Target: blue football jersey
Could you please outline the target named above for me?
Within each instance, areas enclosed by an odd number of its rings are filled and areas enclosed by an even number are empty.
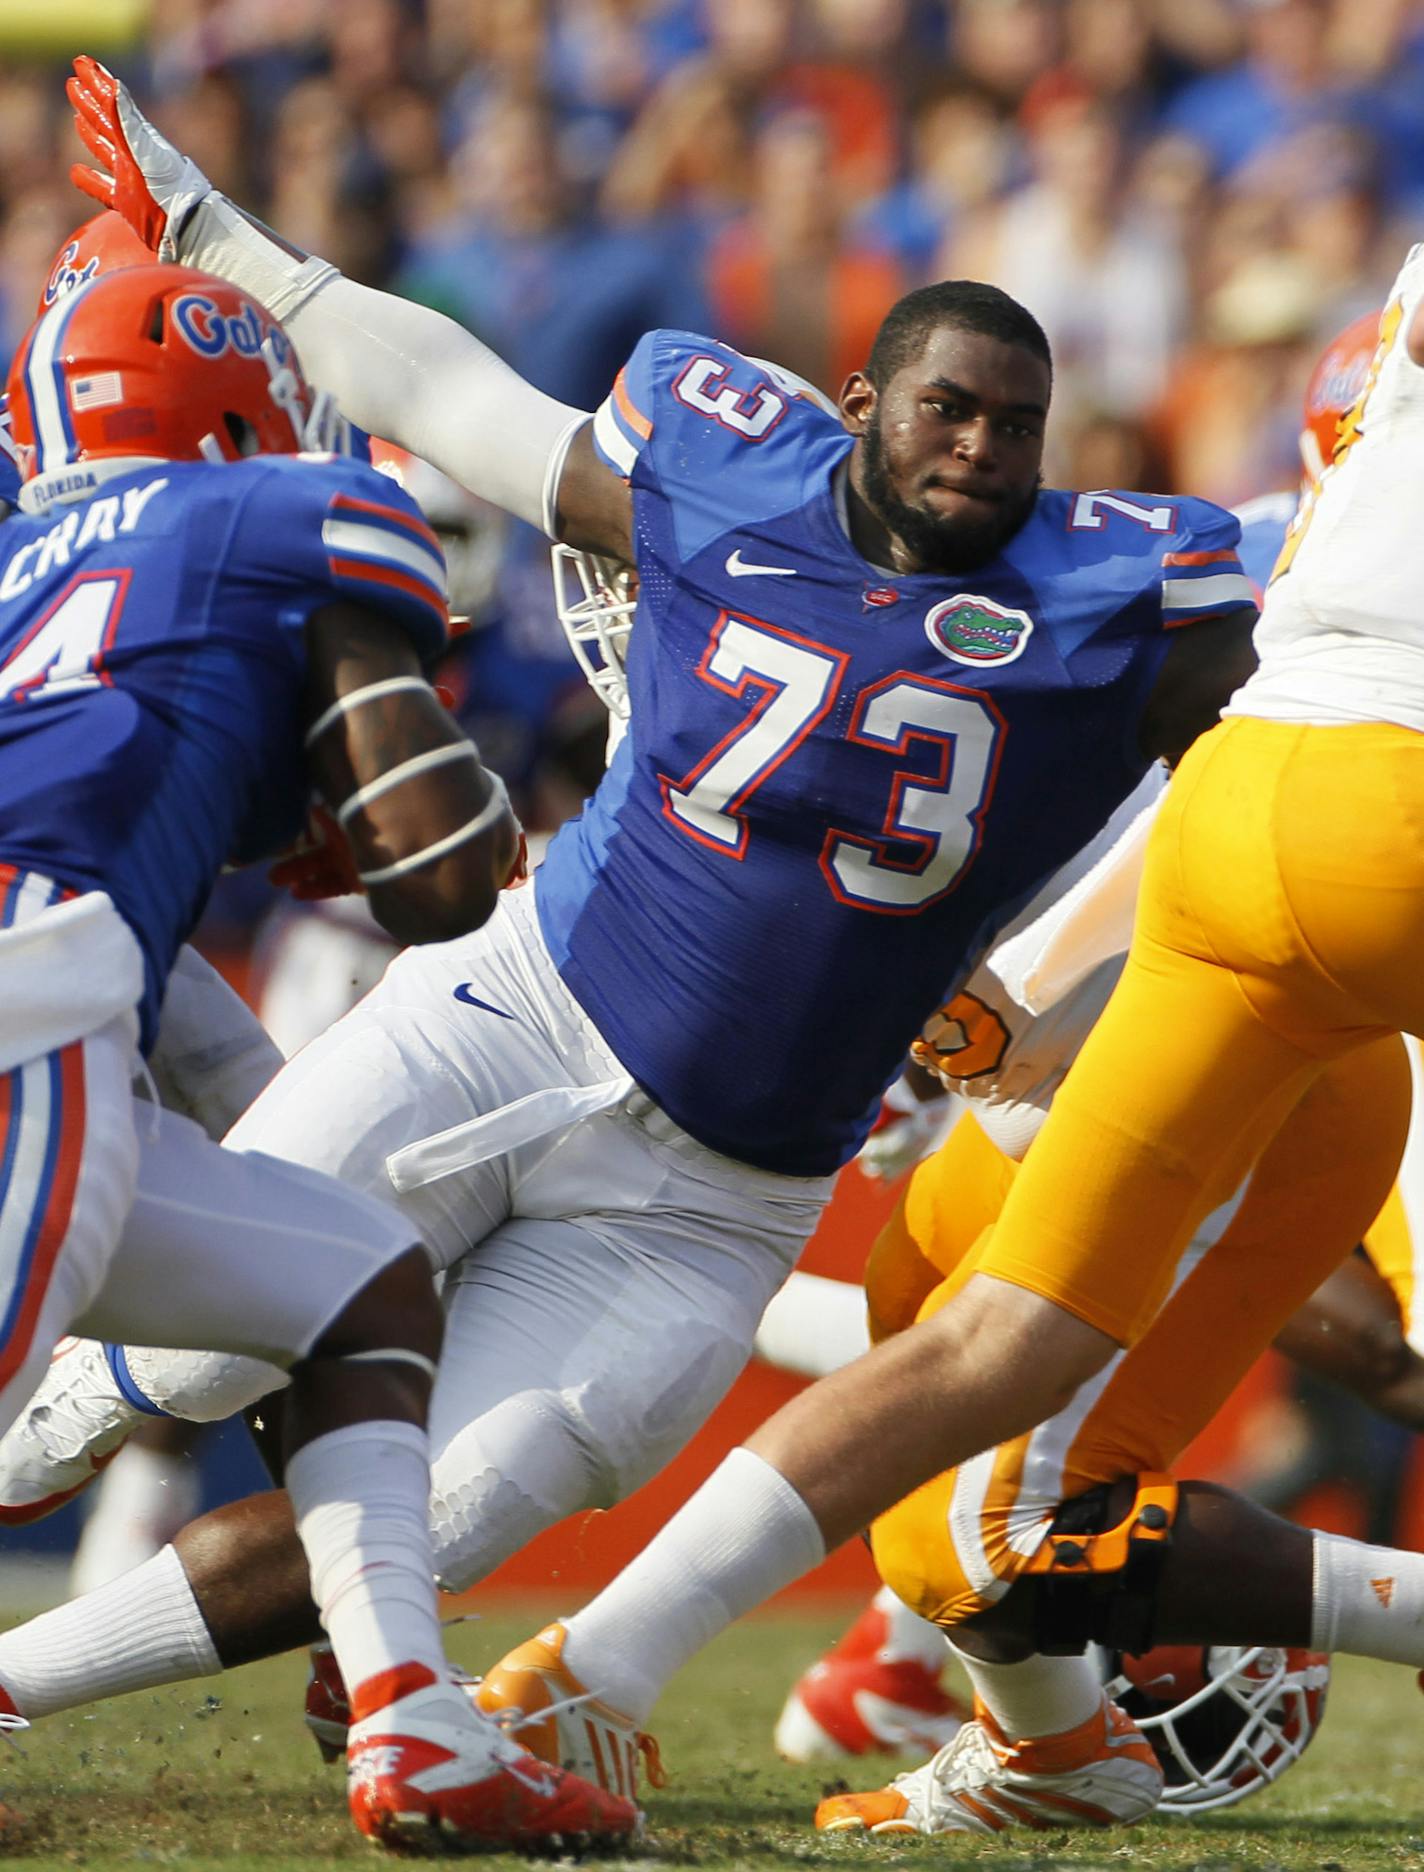
[[[8,397],[0,394],[0,519],[17,506],[21,482],[20,465],[12,433]]]
[[[106,890],[137,937],[145,958],[144,1044],[151,1041],[168,968],[199,915],[220,866],[268,856],[291,842],[302,829],[309,793],[301,744],[306,620],[335,600],[356,601],[400,619],[427,660],[443,650],[447,636],[443,558],[417,507],[389,478],[345,458],[264,456],[233,464],[174,463],[109,480],[89,499],[36,516],[14,515],[0,529],[0,862],[41,871],[73,891]]]
[[[839,518],[835,477],[853,445],[837,419],[773,371],[705,338],[668,330],[644,338],[594,422],[601,457],[632,484],[640,606],[628,663],[632,724],[602,784],[581,815],[558,834],[537,880],[542,929],[566,982],[638,1082],[690,1133],[718,1152],[789,1175],[824,1175],[852,1156],[920,1024],[1034,887],[1094,835],[1145,772],[1137,726],[1174,629],[1251,603],[1232,515],[1202,502],[1139,494],[1046,492],[1002,555],[962,577],[888,574],[859,557]]]
[[[1260,496],[1238,506],[1234,511],[1241,526],[1240,558],[1258,604],[1269,582],[1298,502],[1295,492],[1277,492]]]

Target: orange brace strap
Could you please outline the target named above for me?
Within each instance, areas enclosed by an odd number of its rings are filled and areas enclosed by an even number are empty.
[[[1025,1569],[1031,1575],[1119,1574],[1125,1570],[1134,1551],[1146,1543],[1166,1544],[1177,1515],[1179,1486],[1170,1475],[1146,1472],[1137,1478],[1137,1494],[1126,1515],[1116,1526],[1099,1532],[1051,1531]]]
[[[1178,1509],[1179,1485],[1166,1474],[1148,1473],[1136,1478],[1136,1495],[1127,1513],[1115,1526],[1102,1527],[1109,1489],[1103,1485],[1062,1504],[1049,1534],[1025,1570],[1035,1581],[1035,1637],[1039,1650],[1047,1654],[1073,1654],[1092,1641],[1118,1651],[1139,1654],[1151,1648],[1156,1619],[1157,1584]]]

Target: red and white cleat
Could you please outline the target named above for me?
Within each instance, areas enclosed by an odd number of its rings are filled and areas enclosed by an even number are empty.
[[[345,1753],[351,1717],[350,1698],[332,1647],[325,1642],[312,1645],[309,1652],[310,1669],[305,1697],[304,1720],[315,1740],[325,1763],[333,1763]]]
[[[774,1745],[784,1759],[800,1763],[881,1753],[917,1755],[937,1751],[954,1738],[971,1713],[966,1705],[941,1687],[939,1673],[919,1658],[894,1654],[889,1619],[874,1600],[835,1646],[802,1675],[793,1687],[775,1726]]]
[[[556,1622],[508,1654],[474,1686],[474,1705],[516,1733],[539,1758],[562,1765],[618,1796],[637,1797],[640,1766],[653,1788],[664,1786],[666,1779],[656,1742],[630,1719],[590,1694],[562,1660],[566,1627]]]
[[[956,1739],[923,1766],[872,1792],[829,1796],[817,1806],[814,1823],[820,1831],[877,1835],[967,1833],[991,1836],[1008,1830],[1127,1825],[1143,1818],[1157,1806],[1163,1787],[1163,1772],[1150,1743],[1123,1710],[1105,1698],[1099,1711],[1075,1729],[1050,1737],[1012,1742],[1005,1738],[983,1706],[975,1703],[975,1720],[965,1724]]]
[[[547,1847],[570,1852],[633,1840],[642,1822],[637,1806],[536,1758],[512,1740],[498,1723],[475,1712],[461,1687],[413,1663],[366,1680],[352,1695],[352,1724],[347,1739],[349,1804],[358,1831],[396,1852],[427,1852],[450,1849]]]

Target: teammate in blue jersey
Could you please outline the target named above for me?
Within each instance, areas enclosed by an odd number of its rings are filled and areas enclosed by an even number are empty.
[[[1041,878],[1084,844],[1157,756],[1177,754],[1214,716],[1250,664],[1251,605],[1230,516],[1203,503],[1131,494],[1041,492],[1039,472],[1052,375],[1046,340],[1031,316],[995,288],[957,282],[912,295],[892,311],[835,413],[784,375],[711,341],[672,331],[645,338],[596,420],[533,392],[472,337],[435,314],[366,290],[271,240],[157,136],[110,75],[84,60],[72,92],[99,169],[77,178],[160,248],[234,278],[290,322],[304,359],[347,414],[573,545],[637,565],[642,601],[630,653],[631,727],[603,785],[536,874],[475,937],[405,954],[361,1006],[286,1066],[230,1137],[397,1193],[446,1274],[447,1342],[432,1407],[434,1529],[441,1581],[462,1588],[561,1515],[618,1500],[685,1442],[740,1370],[764,1305],[790,1268],[917,1029]],[[210,1519],[176,1546],[220,1657],[247,1656],[293,1631],[283,1508]],[[155,1404],[230,1410],[273,1382],[271,1372],[188,1368],[130,1347],[124,1380]],[[154,1660],[117,1654],[102,1591],[79,1618],[93,1640],[88,1695],[159,1681]],[[34,1489],[33,1446],[17,1435],[0,1454],[0,1501]],[[136,1415],[117,1384],[93,1403],[111,1448]],[[745,1507],[791,1491],[770,1465],[747,1458]],[[0,1643],[0,1683],[26,1671],[22,1645]],[[631,1776],[627,1726],[606,1731],[613,1756]],[[43,1472],[83,1481],[78,1449]],[[263,1586],[229,1589],[264,1550]],[[55,1639],[40,1621],[28,1657]]]
[[[426,1409],[442,1322],[417,1233],[390,1207],[291,1164],[224,1151],[169,1111],[139,1119],[130,1083],[152,1043],[170,970],[221,865],[276,854],[302,831],[313,786],[332,812],[385,926],[415,942],[472,929],[488,917],[518,841],[502,792],[420,674],[447,637],[443,561],[425,521],[388,481],[342,458],[296,456],[323,420],[285,334],[247,294],[193,270],[147,265],[81,284],[38,319],[13,362],[8,388],[23,483],[0,540],[0,1424],[15,1419],[65,1332],[148,1333],[272,1360],[291,1373],[285,1440],[288,1484],[315,1597],[363,1713],[351,1754],[350,1808],[360,1830],[393,1847],[452,1837],[468,1845],[631,1831],[636,1810],[537,1764],[476,1713],[447,1673],[431,1587]],[[182,1618],[161,1641],[200,1656],[207,1634]],[[25,1715],[7,1695],[0,1720],[13,1728]]]

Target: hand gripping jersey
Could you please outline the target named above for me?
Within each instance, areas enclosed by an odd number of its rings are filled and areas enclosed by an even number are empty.
[[[302,827],[308,795],[301,745],[306,620],[323,605],[342,599],[377,607],[404,623],[422,656],[433,657],[446,643],[444,570],[437,543],[409,498],[385,476],[343,458],[262,456],[230,464],[171,463],[110,480],[88,499],[35,516],[14,515],[0,528],[0,863],[39,871],[72,892],[106,891],[139,941],[145,965],[142,1043],[151,1044],[167,972],[224,862],[249,862],[289,844]]]
[[[594,423],[602,458],[633,485],[640,618],[628,651],[631,727],[593,801],[555,840],[537,881],[542,929],[565,980],[629,1071],[679,1124],[711,1149],[786,1175],[822,1176],[853,1155],[918,1026],[996,929],[1051,871],[1088,841],[1144,773],[1136,728],[1174,627],[1250,602],[1231,515],[1198,502],[1116,494],[1047,493],[1001,557],[962,578],[888,575],[857,555],[838,515],[837,476],[853,445],[837,419],[731,349],[681,332],[657,332],[643,340]]]

